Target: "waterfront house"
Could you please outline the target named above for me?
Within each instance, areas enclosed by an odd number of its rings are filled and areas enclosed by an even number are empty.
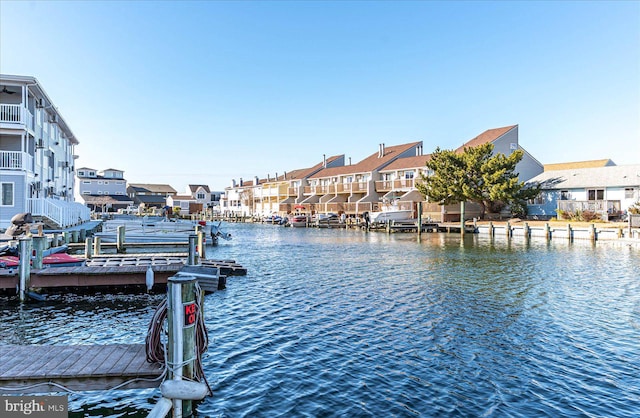
[[[221,205],[221,211],[226,216],[251,216],[257,213],[256,211],[254,195],[256,195],[256,189],[259,188],[259,181],[256,176],[255,181],[245,181],[241,177],[237,183],[234,178],[230,187],[225,188],[225,193]]]
[[[165,184],[152,184],[128,183],[126,191],[127,195],[133,200],[134,205],[146,208],[163,208],[166,204],[166,197],[177,195],[177,191],[169,185]]]
[[[586,168],[575,168],[547,171],[531,179],[527,183],[533,185],[540,185],[542,191],[537,198],[528,203],[528,216],[537,219],[548,219],[556,216],[558,210],[574,213],[578,211],[591,211],[597,213],[602,220],[617,219],[626,212],[631,205],[640,200],[640,164],[620,166],[605,166]]]
[[[187,186],[185,195],[171,195],[166,197],[166,204],[172,208],[179,207],[181,215],[192,214],[202,212],[207,208],[211,206],[211,202],[212,198],[210,189],[208,185],[199,185],[191,184]]]
[[[77,169],[77,177],[75,193],[77,200],[83,202],[90,209],[97,212],[111,212],[126,208],[134,203],[132,198],[127,195],[127,189],[123,171],[111,168],[100,171],[87,167],[82,167]]]
[[[75,165],[76,156],[74,151],[79,142],[63,117],[36,78],[29,76],[6,75],[2,74],[0,78],[0,228],[8,228],[12,217],[19,213],[29,212],[37,220],[52,228],[63,228],[87,221],[90,217],[90,210],[83,205],[74,201]]]

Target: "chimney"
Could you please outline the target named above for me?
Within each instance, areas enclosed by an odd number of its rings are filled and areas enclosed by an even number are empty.
[[[348,165],[351,165],[351,157],[348,157]]]
[[[256,187],[259,183],[259,179],[258,176],[254,176],[254,180]]]
[[[241,177],[239,180],[239,186],[242,187],[243,185],[243,180]]]
[[[326,168],[327,167],[326,154],[323,154],[323,168]]]
[[[275,180],[277,181],[278,177],[278,174],[276,171],[274,179]]]
[[[385,145],[386,144],[382,143],[380,145],[380,157],[384,157],[385,153]]]
[[[286,170],[284,173],[284,178],[286,181],[287,174]]]
[[[234,179],[232,179],[232,183],[230,184],[232,184],[232,188],[235,188],[236,186],[236,180]]]

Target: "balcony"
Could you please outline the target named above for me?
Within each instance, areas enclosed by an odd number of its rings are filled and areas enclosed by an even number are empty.
[[[34,119],[32,114],[20,104],[0,104],[0,124],[16,125],[14,127],[20,127],[25,126],[34,131]]]
[[[25,171],[34,171],[34,158],[27,153],[18,151],[0,151],[0,169],[8,170]]]

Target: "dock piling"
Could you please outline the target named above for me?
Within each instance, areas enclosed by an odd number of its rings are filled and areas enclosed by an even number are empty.
[[[85,249],[84,256],[87,260],[92,258],[92,249],[93,251],[92,245],[92,241],[94,241],[90,238],[85,238]]]
[[[196,263],[196,247],[197,235],[193,234],[190,234],[188,239],[189,239],[188,257],[187,261],[187,265],[195,265]]]
[[[24,237],[19,239],[19,251],[20,255],[19,272],[19,288],[18,290],[20,302],[26,302],[27,292],[30,286],[30,270],[31,266],[32,244],[32,237]]]
[[[123,253],[126,251],[125,248],[125,232],[126,230],[124,225],[121,225],[117,227],[116,249],[117,253]]]
[[[45,249],[46,241],[47,240],[46,236],[33,236],[33,248],[35,252],[35,257],[33,260],[33,266],[32,264],[33,269],[43,269],[43,253]]]

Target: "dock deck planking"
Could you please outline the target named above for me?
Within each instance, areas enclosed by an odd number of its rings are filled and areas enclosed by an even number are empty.
[[[140,344],[135,345],[118,344],[99,346],[91,345],[58,346],[0,346],[0,356],[4,360],[0,366],[0,386],[4,392],[19,393],[43,393],[61,390],[55,384],[64,386],[71,390],[108,390],[132,379],[137,379],[122,387],[127,389],[155,387],[159,386],[163,370],[160,366],[147,363],[144,345]]]

